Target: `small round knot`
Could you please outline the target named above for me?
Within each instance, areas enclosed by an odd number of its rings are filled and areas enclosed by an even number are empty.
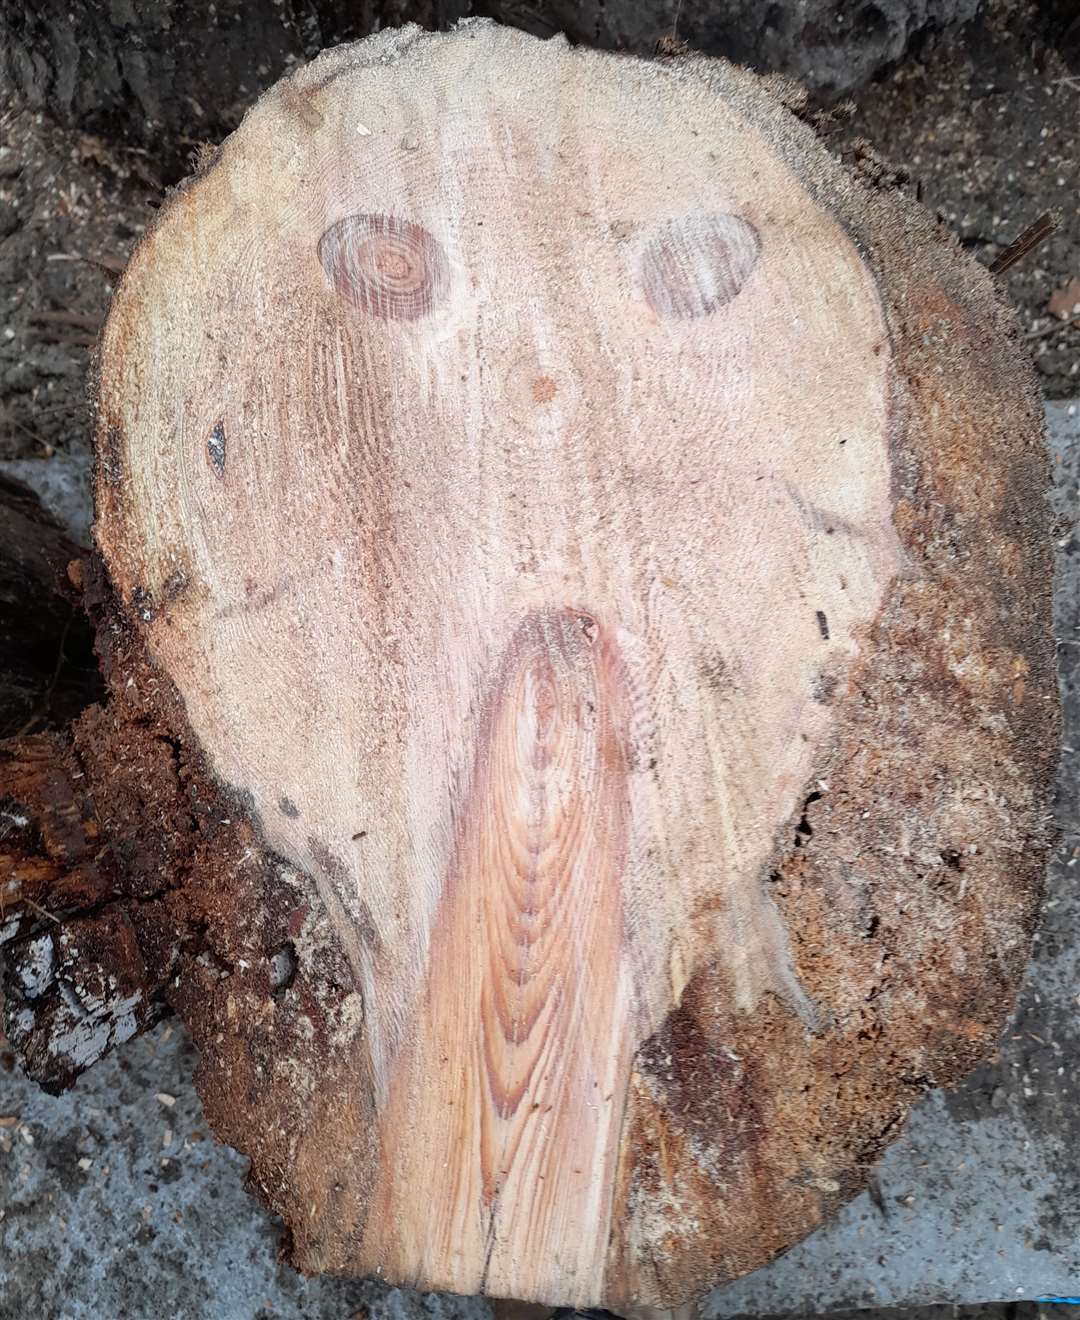
[[[669,221],[653,230],[640,252],[638,276],[646,300],[658,315],[673,319],[690,319],[712,313],[736,297],[758,262],[762,245],[756,228],[747,221],[732,213],[695,213]]]
[[[430,313],[446,293],[450,270],[442,247],[427,229],[408,221],[385,215],[351,215],[326,228],[318,244],[319,259],[333,286],[342,297],[368,314],[389,320],[414,320]]]

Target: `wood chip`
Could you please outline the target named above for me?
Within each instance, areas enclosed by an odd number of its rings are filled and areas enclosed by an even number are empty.
[[[1007,246],[991,264],[989,268],[991,274],[1000,275],[1026,256],[1042,243],[1056,229],[1056,221],[1050,213],[1046,213],[1030,225],[1011,243]]]
[[[6,1128],[15,1126],[19,1121],[19,1117],[16,1115],[0,1115],[0,1128]]]
[[[1047,311],[1061,321],[1067,321],[1080,316],[1080,278],[1073,277],[1067,284],[1056,290],[1047,303]]]

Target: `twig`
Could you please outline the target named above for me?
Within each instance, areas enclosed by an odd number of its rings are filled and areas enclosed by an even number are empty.
[[[33,900],[26,896],[20,895],[18,900],[37,912],[43,917],[58,925],[62,924],[60,920],[53,914],[49,912]]]
[[[0,421],[5,422],[21,431],[32,440],[47,450],[49,450],[49,443],[43,436],[26,425],[8,412],[0,417]]]
[[[66,327],[54,327],[52,328],[44,328],[37,334],[37,340],[42,343],[61,343],[74,347],[92,347],[96,341],[96,336],[80,330],[71,329]]]
[[[87,404],[80,400],[69,400],[71,401],[56,404],[46,407],[33,409],[35,417],[45,416],[61,412],[73,412],[82,410],[86,408]]]
[[[1080,320],[1066,321],[1058,320],[1041,329],[1032,331],[1024,335],[1024,341],[1032,341],[1048,337],[1056,332],[1080,328]]]
[[[1012,243],[1007,246],[989,266],[990,273],[996,275],[1002,274],[1044,242],[1057,227],[1057,221],[1051,213],[1045,213],[1025,229]]]
[[[678,24],[680,19],[683,0],[678,0],[673,18],[671,36],[673,42],[678,41]]]
[[[54,311],[46,310],[32,312],[29,317],[32,322],[41,323],[69,325],[96,331],[101,323],[101,318],[97,316],[70,311]]]
[[[126,267],[126,263],[123,259],[107,255],[95,258],[76,253],[65,253],[60,252],[47,254],[46,261],[73,261],[80,262],[94,266],[111,275],[117,275],[122,274]]]

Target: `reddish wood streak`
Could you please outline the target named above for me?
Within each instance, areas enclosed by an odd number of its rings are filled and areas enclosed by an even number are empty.
[[[389,216],[357,214],[343,218],[327,228],[318,243],[319,260],[339,295],[368,314],[387,320],[415,320],[430,313],[447,292],[450,270],[442,247],[430,232],[415,223]]]
[[[471,907],[478,899],[485,973],[480,982],[479,1024],[490,1109],[481,1108],[483,1196],[490,1202],[506,1177],[520,1133],[488,1129],[489,1120],[513,1121],[526,1095],[559,1094],[566,1083],[587,1089],[591,1052],[603,1043],[595,1038],[579,1057],[572,1043],[586,969],[580,962],[582,932],[600,912],[607,918],[588,938],[596,996],[617,964],[620,940],[619,889],[627,827],[621,669],[616,653],[590,616],[570,609],[527,616],[512,639],[495,685],[495,701],[478,749],[476,776],[465,815],[455,883],[469,882]],[[560,1066],[555,1075],[546,1074],[545,1061],[554,1045]]]
[[[757,230],[747,221],[731,213],[698,213],[672,220],[656,229],[640,254],[639,282],[649,304],[659,315],[673,319],[689,319],[710,314],[735,298],[758,262],[762,245]]]
[[[430,957],[430,973],[414,1055],[399,1065],[380,1136],[385,1162],[380,1215],[413,1183],[433,1210],[402,1258],[403,1271],[415,1270],[419,1259],[447,1259],[464,1249],[485,1260],[494,1250],[502,1270],[525,1249],[553,1209],[605,1230],[623,1100],[633,1053],[624,995],[622,883],[630,825],[627,676],[610,632],[587,613],[566,608],[533,612],[520,622],[489,682],[485,717],[479,727],[471,780],[456,817],[456,841]],[[401,1121],[419,1098],[425,1107],[426,1146],[418,1146],[414,1129]],[[554,1236],[564,1251],[572,1249],[562,1221]]]

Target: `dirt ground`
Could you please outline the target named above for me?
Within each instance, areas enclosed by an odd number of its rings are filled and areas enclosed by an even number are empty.
[[[1049,298],[1080,273],[1080,39],[1066,23],[1048,21],[1046,0],[994,0],[985,15],[957,33],[937,34],[895,69],[862,90],[848,110],[838,110],[825,128],[834,149],[849,153],[862,138],[982,261],[989,262],[1030,223],[1048,211],[1060,220],[1053,237],[1004,276],[1050,398],[1070,396],[1080,391],[1080,323],[1069,324],[1047,314]],[[85,384],[94,337],[108,307],[111,284],[169,187],[178,182],[172,143],[157,153],[57,127],[47,117],[0,102],[0,458],[48,456],[53,450],[86,451],[91,426]]]
[[[978,260],[988,264],[1029,225],[1049,211],[1059,222],[1052,237],[1003,275],[1005,287],[1020,316],[1047,398],[1072,397],[1080,393],[1080,320],[1069,323],[1047,313],[1047,305],[1054,293],[1080,277],[1080,5],[1070,0],[1077,20],[1071,27],[1047,26],[1045,6],[1023,0],[998,1],[959,33],[940,37],[879,81],[862,89],[834,144],[849,150],[860,137],[868,140],[880,158],[908,175],[906,187],[932,209]]]

